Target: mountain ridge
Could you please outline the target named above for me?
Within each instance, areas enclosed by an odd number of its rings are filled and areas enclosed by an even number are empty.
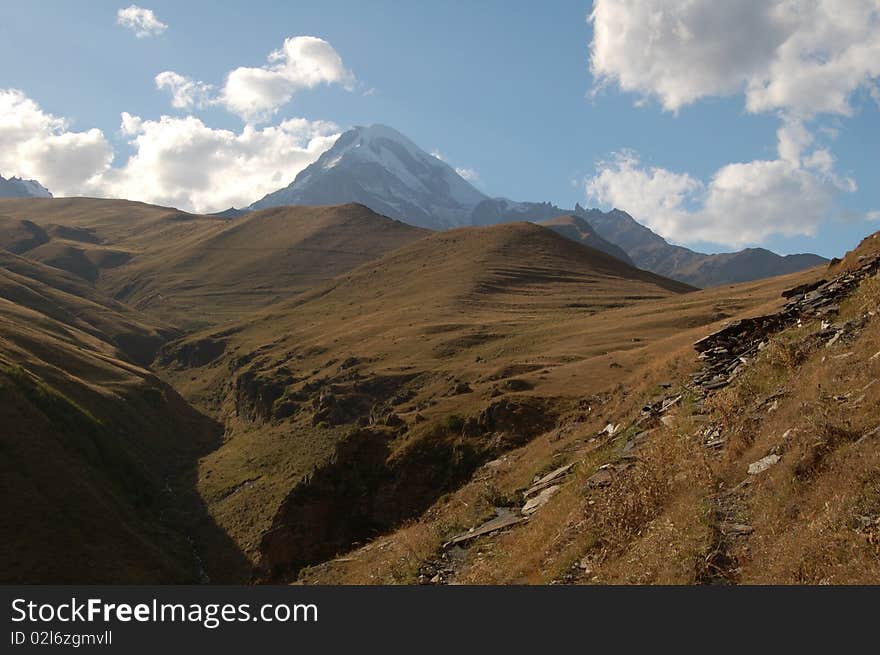
[[[578,242],[604,252],[635,268],[637,266],[623,249],[601,237],[587,221],[573,213],[569,213],[541,221],[534,221],[538,224],[548,228],[573,241]]]
[[[359,202],[381,214],[419,226],[438,230],[469,226],[483,226],[516,221],[544,222],[568,213],[586,221],[602,240],[610,244],[605,250],[644,269],[700,287],[714,286],[757,279],[798,271],[827,262],[825,258],[808,254],[781,256],[764,249],[750,249],[732,253],[706,254],[671,244],[625,212],[616,209],[606,212],[596,209],[586,210],[577,203],[573,210],[565,210],[549,202],[518,202],[500,197],[492,198],[477,189],[439,158],[428,154],[400,132],[383,125],[357,126],[343,133],[334,145],[315,162],[299,173],[287,187],[266,195],[247,208],[251,210],[290,204],[321,205]],[[562,231],[579,241],[583,229],[571,227]],[[241,210],[228,210],[218,215],[237,216]]]
[[[0,198],[53,198],[52,194],[36,180],[27,180],[13,176],[7,179],[0,175]]]
[[[158,314],[171,323],[193,325],[233,319],[286,296],[301,293],[411,240],[425,236],[430,232],[380,215],[363,205],[278,207],[229,217],[191,214],[174,209],[127,201],[76,198],[68,199],[5,199],[0,202],[0,247],[72,274],[118,300]]]
[[[747,248],[736,252],[711,254],[701,253],[682,246],[670,244],[665,239],[637,221],[627,213],[616,208],[606,212],[596,209],[586,209],[577,204],[574,210],[574,214],[587,220],[602,237],[624,249],[638,266],[701,287],[707,287],[748,281],[796,272],[827,263],[827,259],[818,255],[806,254],[779,255],[763,248]]]
[[[779,483],[748,519],[756,557],[744,580],[803,580],[798,542],[774,545],[775,498],[808,503],[809,518],[785,513],[786,534],[803,534],[839,489],[846,497],[836,538],[850,539],[845,555],[872,564],[845,579],[864,582],[876,568],[876,556],[850,520],[877,511],[864,485],[876,479],[877,452],[869,432],[877,423],[878,280],[866,277],[858,294],[835,306],[822,296],[812,301],[825,312],[741,361],[734,350],[716,349],[730,385],[706,404],[692,399],[694,376],[717,365],[694,356],[693,343],[783,314],[790,298],[841,287],[850,271],[877,261],[878,233],[834,266],[735,286],[700,290],[637,268],[539,224],[520,222],[430,232],[381,216],[361,205],[274,208],[234,218],[202,216],[125,200],[0,200],[0,415],[2,447],[0,486],[13,511],[5,514],[0,579],[25,582],[422,582],[469,582],[626,581],[637,575],[656,582],[700,583],[710,571],[729,522],[723,506],[705,522],[721,487],[705,465],[728,467],[714,452],[734,456],[724,487],[736,490],[751,464],[779,451],[783,460],[762,477]],[[814,407],[829,388],[837,393],[827,449],[816,450]],[[487,536],[480,529],[499,507],[514,512],[516,527]],[[451,540],[462,538],[463,560],[439,565]],[[846,569],[833,562],[817,564],[814,579]],[[331,267],[309,278],[296,272],[318,261]],[[93,280],[81,260],[61,255],[79,251],[99,272]],[[848,459],[821,472],[835,448]],[[726,356],[748,368],[734,381]],[[754,436],[756,413],[774,426]],[[779,394],[779,366],[788,375],[787,391]],[[828,542],[823,531],[810,544],[820,552]],[[634,570],[630,545],[646,554]],[[791,485],[792,474],[824,485]],[[562,227],[581,225],[577,216],[561,216]],[[563,535],[564,552],[554,547],[553,535]],[[813,368],[796,368],[803,352]],[[483,550],[497,538],[494,555]]]

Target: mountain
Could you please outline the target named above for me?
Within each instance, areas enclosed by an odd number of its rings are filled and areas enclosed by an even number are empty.
[[[791,273],[827,263],[828,259],[812,254],[800,254],[781,256],[766,249],[752,248],[730,253],[706,254],[671,244],[621,210],[616,209],[606,212],[596,209],[585,209],[577,204],[573,214],[588,221],[602,237],[624,249],[637,266],[700,287],[708,287],[743,282]]]
[[[414,225],[435,229],[444,229],[468,224],[472,209],[486,197],[460,176],[446,163],[422,150],[399,132],[382,124],[366,127],[356,127],[342,134],[334,145],[315,162],[299,173],[289,186],[266,196],[251,205],[249,209],[262,209],[283,205],[328,205],[354,202],[364,204],[379,213],[406,221]]]
[[[361,205],[349,204],[338,206],[308,206],[278,207],[245,214],[236,219],[208,224],[184,239],[136,256],[124,266],[109,272],[108,279],[115,296],[141,309],[151,308],[166,320],[191,322],[185,316],[198,306],[201,321],[231,320],[262,306],[300,294],[385,253],[429,234],[426,230],[384,217]]]
[[[223,430],[214,421],[196,411],[145,367],[158,347],[176,332],[103,295],[75,275],[0,249],[0,466],[0,489],[7,511],[0,513],[0,579],[6,583],[189,582],[242,579],[242,558],[223,533],[217,530],[191,484],[197,459],[214,448]]]
[[[430,232],[376,214],[362,205],[271,208],[225,219],[127,201],[76,198],[0,200],[0,494],[9,510],[0,515],[0,581],[27,583],[323,582],[328,583],[545,583],[870,582],[879,576],[877,494],[880,320],[877,315],[880,233],[832,266],[704,291],[631,266],[578,240],[597,241],[578,216],[555,216],[555,228],[524,222]]]
[[[507,417],[517,413],[523,425],[532,417],[521,405],[480,407],[492,394],[493,376],[511,374],[497,387],[529,389],[496,397],[499,403],[555,395],[546,413],[563,408],[549,428],[541,426],[494,459],[473,463],[474,472],[453,491],[447,491],[423,513],[300,572],[297,580],[304,584],[705,584],[872,584],[880,575],[880,494],[877,472],[880,461],[880,353],[880,291],[875,278],[880,265],[880,232],[831,267],[729,287],[715,288],[594,314],[584,321],[574,317],[552,330],[540,320],[513,343],[486,344],[474,354],[517,357],[487,376],[477,362],[459,374],[472,390],[431,407],[459,434],[460,461],[468,462],[480,445],[509,438]],[[278,519],[296,519],[293,503],[310,498],[299,492]],[[607,352],[591,356],[576,347],[599,342]],[[616,341],[604,341],[602,334],[616,325]],[[380,508],[398,496],[381,495],[374,506]]]
[[[551,219],[565,213],[562,209],[548,202],[539,203],[533,202],[517,202],[504,198],[487,198],[476,205],[471,213],[469,224],[475,226],[487,226],[507,222],[523,221],[538,222]]]
[[[634,267],[635,265],[624,250],[618,246],[607,241],[600,236],[586,220],[574,214],[567,214],[536,222],[550,229],[567,238],[604,252]]]
[[[256,210],[285,205],[324,205],[360,203],[381,214],[415,225],[437,230],[468,226],[484,226],[520,220],[536,221],[556,217],[563,211],[549,203],[516,202],[503,198],[490,198],[475,188],[446,163],[422,150],[408,138],[392,128],[379,124],[366,127],[358,126],[342,134],[333,146],[311,165],[299,173],[290,185],[253,203],[248,209]],[[242,210],[230,209],[214,215],[221,216],[239,216]]]
[[[483,228],[463,228],[436,233],[397,249],[300,296],[277,303],[243,321],[193,334],[167,347],[160,359],[162,374],[188,397],[209,399],[227,428],[228,441],[203,462],[201,493],[217,519],[266,577],[277,578],[349,547],[352,542],[387,529],[416,514],[471,473],[475,465],[546,425],[556,411],[542,394],[503,398],[510,390],[525,392],[540,382],[506,381],[507,377],[582,360],[585,352],[602,352],[623,334],[620,325],[601,318],[606,311],[648,304],[692,291],[688,286],[627,265],[602,252],[567,239],[546,228],[529,223],[513,223]],[[505,438],[474,433],[464,441],[444,427],[450,417],[476,415],[488,405],[498,405],[498,424],[520,415],[525,422]],[[189,354],[199,349],[214,354],[195,363]],[[601,367],[607,373],[610,364],[603,356]],[[628,335],[623,347],[634,345]]]
[[[225,210],[214,212],[207,215],[222,218],[237,218],[247,214],[250,211],[246,209],[238,209],[234,207],[230,207]]]
[[[25,198],[29,197],[40,198],[51,198],[52,194],[36,180],[25,180],[17,177],[13,177],[7,180],[0,175],[0,198]]]
[[[783,257],[764,249],[753,249],[735,253],[705,254],[671,244],[620,210],[605,212],[595,209],[587,210],[578,205],[569,213],[551,203],[518,202],[503,198],[490,198],[476,189],[447,164],[422,150],[405,136],[387,126],[373,125],[368,127],[356,127],[346,132],[314,163],[299,173],[289,186],[266,196],[249,207],[253,210],[284,205],[326,205],[358,202],[379,213],[411,224],[439,230],[465,226],[485,226],[517,221],[546,222],[566,213],[588,223],[597,234],[591,240],[603,239],[600,249],[641,268],[700,287],[714,286],[752,280],[802,270],[828,261],[818,256],[806,254]],[[581,224],[564,228],[557,224],[554,229],[578,241],[589,231]],[[227,217],[238,217],[242,211],[231,209],[216,215]]]
[[[387,252],[429,234],[426,230],[381,216],[364,206],[352,204],[332,207],[282,207],[228,217],[194,215],[174,209],[118,200],[74,198],[66,199],[0,200],[0,247],[73,274],[109,296],[181,327],[235,319],[256,309],[310,289]]]

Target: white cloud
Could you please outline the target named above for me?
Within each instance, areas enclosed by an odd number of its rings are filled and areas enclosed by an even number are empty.
[[[587,195],[601,203],[625,210],[657,232],[680,243],[710,242],[735,247],[760,244],[773,234],[815,236],[818,224],[830,214],[836,193],[855,190],[855,182],[833,173],[834,159],[827,150],[819,149],[805,153],[812,139],[798,122],[786,122],[778,133],[778,159],[729,164],[718,169],[707,184],[687,174],[643,165],[636,154],[630,151],[617,154],[610,162],[600,162],[596,175],[585,180]]]
[[[805,126],[802,120],[789,118],[783,120],[782,124],[777,131],[778,148],[779,156],[782,160],[795,164],[800,162],[803,151],[813,143],[813,136]]]
[[[213,103],[213,86],[179,74],[172,71],[164,71],[155,76],[155,84],[158,89],[168,91],[171,95],[171,103],[173,107],[187,110],[197,108],[203,108]]]
[[[880,210],[874,210],[867,212],[865,218],[869,221],[880,221]]]
[[[134,152],[123,165],[112,167],[113,149],[101,130],[71,131],[68,121],[45,112],[21,91],[0,89],[0,172],[38,180],[58,197],[69,195],[120,197],[173,206],[192,211],[215,211],[231,206],[243,206],[291,182],[297,173],[320,156],[338,138],[339,128],[332,123],[295,118],[261,129],[246,125],[240,132],[212,129],[195,117],[164,117],[150,121],[128,113],[121,114],[121,134],[128,138]]]
[[[155,77],[157,88],[170,92],[173,106],[180,109],[193,109],[219,104],[249,123],[266,122],[299,91],[323,84],[338,84],[352,91],[357,78],[346,68],[340,56],[327,41],[313,36],[287,37],[281,48],[270,53],[264,67],[239,67],[229,72],[221,89],[216,94],[213,86],[172,71],[164,71]]]
[[[127,198],[203,212],[215,211],[231,206],[244,207],[266,194],[290,183],[298,172],[314,161],[338,139],[339,130],[333,123],[295,118],[261,129],[246,125],[241,132],[212,129],[195,117],[164,117],[154,121],[122,113],[122,131],[129,136],[135,152],[122,167],[108,170],[96,187],[104,196]]]
[[[98,177],[110,166],[113,156],[111,147],[100,130],[92,129],[82,132],[71,131],[69,121],[44,111],[21,91],[13,89],[0,89],[0,171],[38,180],[56,195],[76,194],[93,178]]]
[[[290,101],[297,91],[323,84],[339,84],[349,90],[353,88],[355,77],[344,65],[340,56],[330,44],[324,40],[313,36],[288,37],[280,49],[270,53],[267,65],[262,67],[239,67],[228,73],[219,101],[229,110],[247,121],[260,121],[268,119],[282,106]]]
[[[600,203],[623,209],[659,233],[678,240],[680,232],[679,226],[688,219],[688,207],[706,192],[703,183],[687,174],[677,173],[661,168],[643,166],[636,152],[624,151],[615,154],[611,160],[598,163],[596,175],[586,180],[587,195]]]
[[[152,10],[143,8],[133,4],[128,7],[123,9],[119,9],[117,13],[117,23],[122,26],[133,31],[137,38],[144,38],[159,35],[166,31],[168,25],[159,20]]]
[[[457,174],[472,184],[480,182],[480,177],[477,171],[472,168],[459,167],[454,169]]]
[[[874,80],[880,73],[880,0],[740,0],[731,3],[712,0],[596,0],[590,18],[595,33],[591,48],[591,70],[599,86],[616,84],[623,90],[658,99],[665,109],[675,111],[701,98],[744,92],[749,112],[783,110],[806,117],[820,113],[851,114],[850,97],[855,90],[864,85],[874,93]]]
[[[740,0],[734,3],[711,0],[595,0],[589,19],[594,28],[590,64],[597,91],[611,84],[638,95],[637,105],[656,98],[664,110],[676,112],[699,99],[742,93],[749,113],[776,112],[781,122],[777,135],[777,158],[724,165],[706,182],[685,174],[642,165],[636,154],[626,151],[599,165],[597,173],[586,181],[588,196],[626,210],[663,235],[684,243],[707,241],[733,246],[760,243],[771,235],[814,235],[820,222],[832,215],[835,195],[856,190],[855,181],[835,172],[835,157],[828,148],[819,147],[806,123],[821,115],[836,120],[852,113],[852,96],[861,87],[880,102],[876,77],[880,76],[880,0]],[[819,132],[833,137],[838,127],[815,125]]]

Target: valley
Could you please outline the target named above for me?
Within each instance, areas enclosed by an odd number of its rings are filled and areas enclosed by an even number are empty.
[[[0,199],[0,380],[4,493],[10,501],[2,578],[9,581],[302,582],[477,582],[704,581],[709,572],[664,569],[664,551],[651,541],[668,520],[688,532],[672,540],[692,558],[708,556],[718,541],[705,511],[714,502],[713,479],[736,480],[742,460],[757,457],[770,433],[737,442],[744,409],[776,392],[746,379],[701,401],[688,376],[700,365],[693,343],[734,320],[773,313],[784,305],[783,291],[835,275],[880,251],[873,238],[839,264],[705,291],[628,265],[597,233],[568,217],[543,226],[525,221],[433,232],[382,216],[361,205],[275,207],[233,216],[205,216],[123,200],[70,199]],[[811,349],[775,376],[781,418],[810,390],[786,389],[795,370],[843,377],[836,364],[855,363],[845,391],[870,382],[877,328],[872,314],[848,339],[853,354],[824,366]],[[528,517],[444,549],[448,541],[523,503],[522,493],[535,479],[572,464],[532,494],[541,498]],[[622,450],[643,431],[626,428],[659,394],[659,402],[681,395],[675,419],[658,423],[630,461]],[[837,309],[842,318],[877,310],[873,277]],[[732,442],[720,451],[690,444],[689,435],[711,423]],[[855,435],[876,419],[868,385]],[[853,473],[853,504],[871,482],[866,468]],[[620,471],[620,485],[588,482],[602,468]],[[771,580],[813,580],[779,563]],[[657,565],[626,565],[640,549]],[[790,522],[814,520],[808,502]],[[746,571],[722,577],[731,583],[752,575]],[[850,542],[860,558],[870,542]],[[750,527],[765,542],[758,517]],[[550,228],[577,231],[578,240]]]

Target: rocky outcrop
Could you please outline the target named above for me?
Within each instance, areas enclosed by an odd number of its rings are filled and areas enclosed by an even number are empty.
[[[773,314],[736,321],[696,342],[694,346],[704,363],[702,369],[693,375],[693,383],[707,393],[727,386],[736,376],[742,367],[750,363],[755,355],[766,346],[768,337],[805,319],[824,319],[823,325],[818,336],[833,342],[858,329],[859,319],[839,324],[830,320],[839,313],[839,302],[847,296],[865,279],[880,272],[880,255],[862,256],[856,267],[833,278],[799,286],[782,293],[788,301],[782,310]]]
[[[293,376],[285,373],[263,374],[250,370],[242,373],[235,380],[233,391],[236,413],[241,417],[253,422],[267,422],[276,417],[275,404],[284,395],[285,391],[294,381]]]
[[[165,368],[174,364],[184,368],[195,368],[207,365],[216,360],[225,352],[227,343],[225,339],[206,337],[200,339],[182,342],[160,352],[158,356],[158,363]]]
[[[556,421],[556,417],[544,399],[533,397],[525,397],[509,398],[505,397],[493,403],[483,410],[476,419],[476,426],[481,433],[492,433],[499,439],[503,440],[511,447],[515,447],[526,442],[535,436],[552,428]]]
[[[302,566],[331,557],[357,539],[374,533],[379,526],[373,503],[374,494],[383,473],[393,434],[387,431],[362,429],[353,432],[336,446],[333,457],[292,489],[276,514],[271,528],[262,538],[260,549],[260,574],[268,579],[277,579],[296,572]]]
[[[447,428],[426,431],[401,445],[396,416],[386,404],[374,407],[370,413],[372,425],[354,430],[336,446],[333,456],[292,489],[274,517],[271,529],[262,537],[259,574],[267,580],[288,579],[304,566],[325,560],[363,540],[389,530],[424,511],[439,497],[463,484],[483,463],[553,427],[557,416],[543,399],[517,399],[517,402],[498,401],[473,418],[458,432]]]

